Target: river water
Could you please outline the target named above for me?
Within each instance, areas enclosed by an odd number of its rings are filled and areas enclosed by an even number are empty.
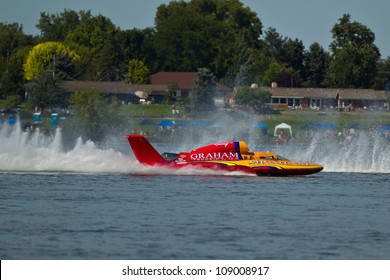
[[[390,259],[390,175],[388,142],[380,137],[362,136],[355,143],[335,147],[321,139],[313,139],[312,143],[303,147],[275,148],[284,151],[282,155],[295,160],[309,160],[325,165],[324,172],[304,177],[261,177],[210,171],[188,170],[170,171],[140,166],[134,159],[125,140],[119,137],[108,144],[97,146],[93,143],[78,140],[71,149],[62,146],[60,130],[54,137],[45,137],[39,134],[30,135],[17,128],[2,128],[0,135],[0,259],[282,259]]]

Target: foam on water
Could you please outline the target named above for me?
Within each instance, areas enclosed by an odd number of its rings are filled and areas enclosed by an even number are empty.
[[[284,151],[284,155],[289,158],[299,161],[308,161],[318,163],[324,166],[324,172],[348,172],[371,173],[390,173],[390,156],[389,141],[379,134],[372,133],[361,131],[359,135],[348,141],[338,142],[333,139],[326,139],[320,134],[316,135],[307,146],[293,147],[285,147]]]
[[[91,172],[139,174],[140,175],[147,174],[164,175],[162,174],[181,175],[244,175],[239,172],[228,173],[222,171],[202,170],[190,168],[178,169],[170,169],[146,166],[139,164],[132,155],[119,152],[111,148],[105,149],[98,148],[91,140],[85,142],[78,138],[73,148],[69,150],[65,150],[62,144],[62,137],[60,129],[56,130],[54,136],[48,136],[36,131],[35,133],[22,131],[19,122],[15,125],[4,124],[0,131],[0,171],[47,172],[77,172],[86,173]],[[130,151],[130,148],[124,139],[124,143]]]
[[[38,132],[25,132],[20,129],[19,123],[13,126],[4,125],[0,132],[0,170],[5,171],[53,171],[76,172],[128,172],[131,168],[128,157],[111,149],[103,150],[97,148],[94,143],[90,141],[84,142],[79,138],[75,144],[74,148],[67,151],[63,148],[61,132],[57,129],[54,136],[46,136]]]
[[[54,136],[46,136],[38,132],[33,133],[22,131],[19,123],[12,126],[4,124],[0,130],[0,171],[63,172],[115,172],[132,174],[179,175],[245,175],[241,173],[231,173],[222,171],[202,170],[190,168],[180,169],[169,169],[143,166],[137,162],[132,154],[125,154],[110,148],[102,149],[98,147],[91,141],[84,142],[79,138],[72,149],[66,150],[62,144],[62,138],[60,129],[56,130]],[[350,142],[341,144],[326,140],[318,135],[311,140],[310,144],[303,146],[294,146],[288,145],[276,148],[275,152],[292,160],[314,162],[324,165],[324,172],[349,172],[372,173],[390,173],[390,156],[389,141],[379,135],[375,136],[367,133],[360,133],[359,137]],[[128,144],[124,140],[124,145],[129,149]]]

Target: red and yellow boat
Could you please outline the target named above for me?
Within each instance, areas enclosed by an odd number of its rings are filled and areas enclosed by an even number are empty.
[[[205,146],[195,149],[189,152],[171,153],[166,153],[160,154],[150,143],[144,136],[137,134],[130,134],[123,137],[127,138],[137,160],[142,164],[152,166],[160,166],[168,168],[183,168],[187,167],[198,168],[206,168],[216,170],[221,170],[233,172],[237,171],[262,176],[284,176],[307,175],[319,172],[323,169],[323,166],[313,163],[291,161],[274,153],[268,152],[250,152],[247,144],[243,141],[235,141],[218,143]]]

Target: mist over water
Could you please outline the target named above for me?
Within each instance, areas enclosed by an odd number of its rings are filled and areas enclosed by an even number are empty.
[[[356,137],[348,141],[328,141],[319,134],[313,138],[307,149],[286,149],[286,156],[300,160],[317,162],[324,165],[324,171],[335,172],[348,172],[371,173],[390,173],[390,158],[389,141],[379,134],[375,134],[365,131],[361,131]]]
[[[18,122],[15,126],[4,125],[0,132],[0,171],[52,171],[75,172],[128,172],[131,168],[131,163],[126,155],[111,149],[104,150],[97,148],[93,142],[89,141],[83,142],[81,138],[77,140],[73,148],[69,150],[65,150],[62,144],[62,138],[60,129],[57,129],[54,136],[48,136],[43,134],[38,131],[34,132],[28,132],[22,131]]]
[[[84,141],[79,137],[73,147],[69,149],[63,148],[61,129],[56,129],[54,136],[41,134],[39,130],[32,132],[22,130],[19,122],[15,125],[4,124],[0,130],[0,171],[33,172],[67,172],[90,173],[121,173],[141,175],[149,174],[156,175],[168,174],[173,175],[244,175],[239,172],[228,173],[223,171],[200,170],[189,168],[174,170],[156,167],[143,166],[134,158],[127,140],[122,138],[122,135],[116,136],[120,139],[112,139],[111,143],[107,142],[103,144],[104,148],[99,148],[96,144],[91,141]],[[118,151],[116,150],[128,151],[128,153]],[[108,147],[113,145],[116,149]]]
[[[243,175],[238,173],[216,172],[208,170],[181,169],[177,170],[170,170],[153,167],[146,167],[139,164],[135,159],[126,140],[120,135],[111,144],[106,142],[103,149],[90,141],[84,141],[80,138],[75,142],[73,147],[69,149],[63,148],[61,130],[57,129],[54,135],[45,135],[39,132],[27,132],[22,130],[19,123],[12,125],[4,124],[0,130],[0,171],[59,172],[97,172],[139,174],[145,174],[210,175]],[[249,134],[248,144],[251,151],[260,150],[269,150],[295,161],[315,162],[324,165],[324,172],[390,173],[390,156],[389,141],[380,135],[374,135],[367,132],[361,131],[358,136],[348,142],[341,143],[329,140],[320,133],[312,137],[310,142],[303,145],[291,144],[276,147],[265,147]],[[172,151],[170,152],[187,151],[205,145],[222,141],[241,140],[238,135],[227,132],[227,134],[205,135],[198,141],[183,141],[186,143],[175,143],[164,145],[153,143],[159,152]]]

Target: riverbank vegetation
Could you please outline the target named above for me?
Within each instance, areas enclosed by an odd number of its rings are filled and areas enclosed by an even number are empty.
[[[331,30],[333,40],[329,46],[321,46],[315,41],[306,49],[301,39],[285,37],[274,28],[264,30],[262,22],[257,14],[237,0],[215,1],[193,0],[188,2],[180,1],[173,1],[167,4],[161,4],[156,11],[155,26],[142,29],[132,29],[124,30],[113,24],[111,19],[101,15],[94,15],[89,11],[79,11],[67,10],[53,15],[42,11],[36,26],[40,32],[39,36],[26,35],[23,31],[23,27],[17,23],[0,23],[0,98],[4,99],[16,94],[23,100],[25,82],[40,78],[39,72],[44,70],[63,80],[88,80],[111,81],[125,80],[131,83],[149,83],[148,74],[164,71],[178,71],[197,72],[199,68],[206,68],[222,83],[230,87],[237,86],[246,86],[254,83],[264,86],[270,86],[273,81],[282,87],[327,87],[383,89],[389,80],[390,58],[381,58],[380,51],[375,44],[375,34],[364,24],[353,20],[350,14],[342,14]]]
[[[322,46],[314,41],[307,50],[300,39],[285,37],[272,27],[266,30],[257,14],[237,0],[193,0],[189,1],[172,1],[157,8],[155,16],[155,25],[144,29],[121,29],[103,15],[94,15],[89,11],[65,10],[55,15],[42,11],[36,26],[41,34],[37,36],[25,34],[21,25],[17,23],[0,23],[0,109],[17,111],[24,122],[31,122],[33,112],[42,111],[42,123],[50,125],[50,113],[55,111],[61,114],[60,125],[70,133],[78,131],[75,126],[79,124],[88,139],[100,140],[103,132],[111,129],[153,132],[158,126],[138,124],[145,119],[153,119],[153,123],[166,119],[181,122],[183,128],[192,120],[205,120],[209,125],[232,124],[237,122],[239,126],[249,126],[253,122],[258,121],[268,126],[270,131],[278,122],[290,123],[295,132],[308,122],[330,122],[340,129],[353,125],[360,125],[365,129],[389,122],[388,114],[379,112],[346,113],[335,111],[320,112],[300,110],[271,112],[263,109],[264,102],[257,103],[252,97],[248,102],[248,96],[258,96],[256,90],[238,92],[238,104],[246,107],[234,110],[227,108],[217,111],[212,100],[215,81],[232,88],[248,88],[253,84],[269,87],[274,81],[280,87],[313,87],[364,88],[385,89],[390,86],[390,58],[381,58],[380,51],[375,44],[375,35],[365,24],[354,21],[349,13],[341,15],[330,31],[333,39],[329,46]],[[99,94],[90,89],[91,100],[81,98],[82,93],[70,100],[63,100],[64,93],[59,86],[60,82],[66,80],[97,81],[125,81],[129,83],[149,83],[149,75],[161,71],[197,72],[203,75],[191,101],[183,99],[168,105],[119,105],[113,100],[92,99]]]

